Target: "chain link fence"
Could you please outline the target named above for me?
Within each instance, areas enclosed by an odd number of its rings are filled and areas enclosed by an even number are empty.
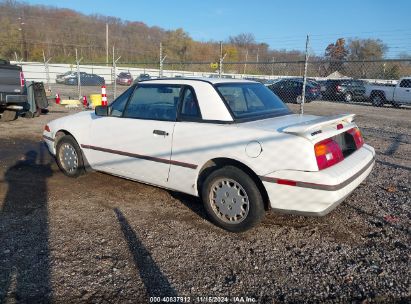
[[[22,66],[26,79],[34,81],[42,81],[54,94],[58,93],[64,98],[81,100],[83,96],[88,96],[101,93],[101,87],[105,84],[109,102],[118,96],[127,88],[136,81],[155,78],[184,77],[218,77],[238,79],[249,79],[259,81],[265,84],[285,102],[301,102],[302,95],[305,60],[274,62],[223,62],[220,70],[219,63],[211,62],[170,62],[164,61],[161,65],[157,62],[141,63],[114,62],[114,64],[92,63],[55,64],[44,60],[44,63],[32,62],[13,62]],[[370,93],[373,88],[385,91],[389,87],[395,86],[400,78],[411,75],[411,60],[395,59],[390,60],[346,61],[309,60],[307,67],[305,98],[306,102],[318,100],[353,102],[372,102]],[[391,97],[383,96],[388,104]]]

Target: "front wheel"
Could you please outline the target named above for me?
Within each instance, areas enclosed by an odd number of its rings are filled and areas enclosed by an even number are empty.
[[[84,164],[81,151],[77,143],[73,137],[69,135],[65,135],[58,141],[56,149],[56,154],[57,164],[64,174],[70,177],[77,177],[85,173]]]
[[[350,92],[346,92],[348,93],[345,93],[344,97],[344,101],[347,102],[351,102],[353,99],[353,97],[351,93]]]
[[[258,187],[252,178],[242,170],[232,166],[227,166],[212,172],[206,179],[202,191],[202,198],[206,211],[213,222],[217,225],[231,232],[239,232],[248,230],[259,223],[263,218],[265,213],[264,206],[264,202],[262,196]]]

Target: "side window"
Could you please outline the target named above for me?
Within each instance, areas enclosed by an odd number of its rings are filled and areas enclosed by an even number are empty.
[[[140,85],[134,92],[126,108],[123,116],[129,118],[134,118],[156,120],[176,121],[177,108],[181,87],[170,85]]]
[[[193,92],[191,88],[187,88],[184,93],[182,100],[181,111],[181,118],[184,120],[199,119],[197,118],[201,119],[201,114],[199,108],[198,103]]]
[[[411,79],[405,79],[401,81],[400,86],[400,87],[411,88]]]
[[[128,89],[115,100],[111,103],[110,107],[111,109],[111,116],[117,117],[121,117],[122,115],[127,102],[134,89],[134,87],[131,87]]]

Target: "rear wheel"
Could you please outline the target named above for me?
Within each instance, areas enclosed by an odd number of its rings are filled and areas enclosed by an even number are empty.
[[[381,94],[374,94],[371,98],[372,105],[376,107],[379,107],[383,106],[385,99]]]
[[[258,187],[251,177],[243,171],[233,166],[226,166],[211,173],[205,180],[202,190],[202,197],[206,211],[213,222],[217,225],[231,232],[239,232],[248,230],[260,222],[264,216],[265,212],[263,199]]]
[[[8,110],[3,110],[5,111],[1,114],[0,121],[5,122],[12,121],[16,119],[17,119],[17,113],[16,111]]]
[[[400,104],[394,101],[391,102],[391,103],[393,107],[398,108],[401,106]]]
[[[77,143],[73,137],[69,135],[65,135],[58,141],[56,149],[56,154],[57,164],[64,174],[70,177],[77,177],[85,173],[84,164],[80,148]]]

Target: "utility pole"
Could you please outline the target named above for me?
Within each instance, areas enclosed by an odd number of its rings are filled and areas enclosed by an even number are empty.
[[[108,59],[109,55],[108,48],[108,23],[106,23],[106,65],[108,65]]]
[[[226,52],[223,57],[223,45],[221,40],[220,42],[220,50],[219,67],[219,78],[223,77],[222,76],[223,70],[223,62],[227,54]]]
[[[245,61],[244,66],[244,70],[243,75],[245,75],[246,74],[246,70],[248,58],[248,49],[246,49]]]
[[[50,59],[51,61],[51,56],[50,58],[46,60],[45,53],[43,49],[43,56],[44,64],[46,75],[46,77],[47,89],[50,90],[50,85],[49,68],[49,64],[48,66]]]
[[[77,83],[78,95],[78,99],[80,100],[82,99],[81,90],[81,85],[80,68],[80,62],[81,62],[83,58],[78,59],[78,55],[77,48],[75,49],[76,61],[77,73],[77,77],[78,85]]]
[[[256,61],[256,66],[255,64],[256,72],[258,72],[258,74],[260,74],[259,71],[259,48],[257,48]]]
[[[122,57],[120,55],[115,61],[114,57],[115,58],[114,54],[115,54],[114,44],[113,46],[113,74],[114,78],[113,76],[114,86],[114,99],[116,99],[117,95],[117,90],[116,75],[117,77],[116,72],[116,65],[117,61]]]
[[[272,57],[271,72],[271,76],[273,76],[274,72],[274,63],[275,59],[276,58]]]
[[[304,113],[305,94],[306,84],[307,71],[308,61],[309,56],[308,55],[309,36],[308,34],[306,39],[305,56],[305,62],[303,79],[303,83],[300,108],[300,114],[303,115]]]
[[[162,78],[163,76],[163,60],[162,62],[163,55],[163,51],[162,44],[160,41],[160,49],[159,53],[160,51],[159,58],[159,78]]]
[[[163,58],[163,48],[162,43],[160,43],[160,47],[159,62],[159,77],[162,78],[163,76],[163,63],[167,56],[166,54]]]
[[[22,68],[22,64],[23,58],[20,58],[19,60],[18,55],[16,51],[14,52],[16,64],[21,66]]]
[[[114,67],[114,65],[115,47],[113,43],[112,50],[112,67],[111,80],[112,84],[114,82],[116,82],[116,77]]]
[[[23,12],[21,16],[18,19],[20,23],[20,26],[19,31],[21,31],[21,54],[24,61],[27,61],[28,57],[27,47],[25,31],[24,12]]]

